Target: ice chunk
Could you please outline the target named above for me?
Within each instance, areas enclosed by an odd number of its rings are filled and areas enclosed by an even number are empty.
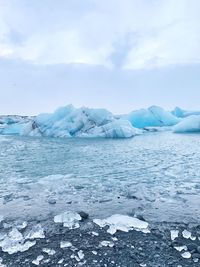
[[[185,229],[182,233],[183,237],[186,239],[188,239],[192,237],[191,232],[190,232],[186,230]]]
[[[111,248],[114,247],[114,243],[111,241],[102,241],[100,244],[100,246],[111,247]]]
[[[173,241],[178,237],[179,233],[179,231],[177,230],[171,230],[171,240]]]
[[[6,252],[10,254],[14,254],[14,253],[27,251],[30,247],[34,246],[36,243],[35,241],[31,242],[29,241],[25,242],[25,239],[24,239],[22,234],[15,228],[16,229],[12,229],[0,242],[0,247],[2,247],[2,251]]]
[[[187,250],[187,246],[178,246],[180,247],[176,246],[174,248],[178,251],[180,252],[184,250],[186,251]]]
[[[171,126],[176,124],[181,120],[179,119],[169,112],[164,110],[163,108],[155,106],[152,106],[147,109],[143,109],[131,112],[127,117],[128,119],[134,127],[139,128],[143,128],[151,126]]]
[[[28,239],[40,239],[45,238],[44,230],[40,224],[36,224],[38,225],[34,225],[31,230],[26,236],[25,238]]]
[[[54,255],[56,252],[55,250],[47,248],[45,248],[42,250],[45,254],[46,253],[50,256]]]
[[[82,250],[78,251],[78,256],[80,260],[83,260],[84,258],[84,254]]]
[[[190,259],[191,257],[191,253],[189,252],[183,252],[185,253],[181,254],[182,257],[186,259]]]
[[[36,258],[38,259],[36,259],[31,262],[35,265],[39,265],[40,263],[44,258],[44,256],[42,255],[40,255]]]
[[[67,241],[61,241],[60,244],[60,248],[68,248],[72,247],[72,243]]]
[[[173,132],[174,131],[176,133],[191,133],[200,132],[200,115],[193,115],[191,116],[190,116],[182,120],[181,122],[174,126]]]
[[[54,222],[57,223],[62,223],[64,227],[68,227],[70,229],[74,229],[79,228],[79,220],[80,222],[82,218],[81,217],[78,213],[70,211],[66,211],[68,212],[65,212],[61,214],[54,217]]]
[[[100,219],[94,219],[94,223],[95,223],[101,227],[109,226],[109,228],[107,232],[111,234],[115,234],[117,230],[127,232],[131,230],[141,231],[145,233],[149,233],[148,227],[148,223],[144,221],[142,221],[136,218],[131,217],[126,215],[122,215],[116,214],[117,215],[112,215],[112,216],[102,220]]]

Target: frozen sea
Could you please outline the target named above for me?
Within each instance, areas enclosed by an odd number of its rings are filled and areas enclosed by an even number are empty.
[[[159,132],[157,133],[149,133],[130,139],[121,139],[47,138],[36,138],[8,136],[0,136],[0,216],[13,219],[20,218],[30,219],[35,218],[44,219],[68,210],[85,211],[89,213],[92,218],[104,218],[116,213],[142,215],[148,222],[199,222],[200,216],[200,134],[181,135],[168,132]]]

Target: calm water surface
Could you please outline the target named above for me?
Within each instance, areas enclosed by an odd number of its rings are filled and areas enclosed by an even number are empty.
[[[149,221],[181,221],[195,222],[200,220],[200,135],[180,135],[169,132],[150,133],[130,139],[123,140],[95,139],[71,139],[33,138],[0,136],[0,215],[13,218],[21,217],[30,218],[45,218],[67,210],[81,210],[88,211],[91,217],[104,217],[116,213],[142,214]],[[55,200],[57,204],[49,204],[50,200]]]

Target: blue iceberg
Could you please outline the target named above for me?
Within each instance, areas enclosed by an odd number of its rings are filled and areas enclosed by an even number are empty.
[[[134,111],[127,115],[127,119],[131,122],[132,126],[137,128],[154,127],[172,126],[176,124],[181,120],[170,113],[171,112],[166,111],[162,108],[157,106],[152,106],[147,109],[143,109]]]
[[[176,133],[191,133],[200,132],[200,115],[193,115],[188,117],[187,117],[182,120],[181,122],[174,126],[173,132],[174,131]]]

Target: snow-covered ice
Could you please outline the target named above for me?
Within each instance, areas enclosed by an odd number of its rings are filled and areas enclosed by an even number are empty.
[[[115,234],[117,230],[127,232],[131,230],[142,231],[140,232],[148,233],[150,232],[148,228],[148,223],[144,221],[142,221],[137,218],[132,217],[125,215],[115,214],[117,215],[112,215],[112,216],[105,219],[95,219],[93,220],[94,222],[95,223],[101,227],[109,226],[109,229],[106,231],[111,234]]]

